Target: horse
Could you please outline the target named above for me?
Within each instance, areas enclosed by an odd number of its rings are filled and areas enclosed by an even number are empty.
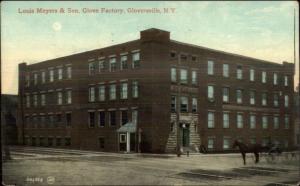
[[[246,165],[246,153],[254,153],[255,157],[255,163],[258,163],[259,161],[259,154],[263,149],[263,147],[259,144],[257,144],[247,145],[243,143],[238,141],[239,140],[235,140],[233,144],[233,148],[234,148],[238,147],[240,152],[241,152],[241,154],[243,158],[244,165]]]

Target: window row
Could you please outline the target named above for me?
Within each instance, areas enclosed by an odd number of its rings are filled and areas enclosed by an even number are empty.
[[[32,82],[33,84],[34,85],[43,84],[47,82],[53,82],[56,80],[71,79],[72,77],[72,66],[68,66],[62,67],[64,66],[58,66],[60,67],[52,68],[48,68],[48,70],[43,70],[39,72],[32,72],[33,76],[31,81],[31,77],[29,72],[25,76],[25,86],[28,87],[29,87]]]
[[[240,128],[238,129],[244,128],[245,120],[248,119],[249,121],[249,126],[248,128],[252,129],[256,129],[257,127],[258,120],[260,119],[261,127],[263,129],[267,129],[272,127],[268,126],[271,124],[273,125],[273,129],[281,129],[279,128],[289,129],[290,127],[290,119],[289,115],[285,115],[282,119],[278,115],[270,116],[265,115],[261,116],[261,118],[258,118],[258,116],[254,114],[250,114],[249,118],[245,118],[244,114],[242,113],[238,113],[234,116],[237,118],[231,118],[233,121],[230,120],[230,113],[228,112],[223,112],[222,115],[222,124],[223,128],[230,128],[230,124],[234,123],[236,124],[236,128]],[[210,128],[215,128],[215,112],[208,112],[207,119],[207,127]]]
[[[276,72],[272,72],[273,75],[273,85],[279,85],[279,80],[283,81],[282,82],[282,84],[285,86],[289,86],[289,76],[285,75],[280,79],[279,74]],[[214,61],[210,60],[208,60],[207,65],[207,74],[210,75],[214,75],[215,64]],[[236,68],[236,78],[241,80],[244,78],[243,75],[243,70],[244,72],[242,65],[237,65]],[[222,67],[223,67],[222,72],[222,76],[227,78],[228,77],[230,76],[230,68],[229,64],[223,64]],[[259,76],[258,75],[253,68],[250,68],[249,73],[249,80],[253,82],[257,80],[255,79]],[[267,83],[271,77],[267,76],[267,72],[267,71],[262,71],[261,74],[261,83]],[[268,72],[268,73],[272,73],[270,72]]]
[[[213,85],[208,85],[207,90],[207,97],[209,101],[214,102],[215,100],[215,86]],[[244,97],[245,95],[245,91],[242,89],[236,89],[235,95],[236,103],[241,104],[244,102],[243,96]],[[223,87],[222,90],[222,101],[225,103],[229,103],[230,93],[230,88],[228,87]],[[257,99],[256,97],[258,93],[254,90],[250,90],[248,94],[249,98],[249,104],[252,105],[257,105]],[[260,103],[263,107],[271,104],[267,102],[271,99],[267,96],[271,96],[266,92],[259,93],[261,98]],[[280,102],[279,102],[281,94],[276,92],[275,94],[274,92],[272,96],[273,100],[273,105],[274,107],[278,107]],[[290,95],[284,95],[284,105],[286,108],[289,107],[289,101],[290,103],[289,96]]]
[[[29,108],[32,106],[34,107],[43,106],[54,104],[60,105],[65,104],[72,104],[72,91],[71,89],[67,89],[63,91],[61,90],[54,92],[55,91],[49,92],[42,92],[38,94],[39,93],[33,93],[32,95],[28,94],[25,94],[25,99],[26,107]]]
[[[60,113],[52,114],[54,113],[42,114],[38,115],[34,114],[30,116],[28,115],[25,116],[25,124],[24,122],[25,128],[46,128],[65,127],[71,127],[72,123],[72,113],[70,112],[63,113],[65,114]]]
[[[188,84],[188,70],[186,69],[177,69],[174,67],[172,67],[171,70],[171,82],[175,83],[178,82],[178,78],[177,75],[179,71],[179,82],[182,84]],[[191,70],[190,81],[192,85],[197,85],[198,80],[197,79],[197,70]]]
[[[191,112],[196,113],[198,110],[198,102],[197,98],[191,98],[189,101],[189,97],[184,96],[180,96],[179,108],[180,112]],[[178,96],[174,95],[172,95],[171,98],[171,112],[176,112],[177,110],[177,102]],[[188,106],[191,105],[190,107]]]
[[[130,113],[129,110],[122,110],[118,111],[114,110],[104,111],[89,111],[88,114],[88,125],[90,128],[94,128],[97,124],[98,126],[98,127],[113,126],[117,126],[118,122],[120,127],[121,126],[124,125],[129,122],[136,123],[137,123],[138,115],[138,111],[137,109],[133,109]],[[119,120],[116,119],[119,118]],[[118,113],[118,118],[117,116]],[[130,115],[131,113],[131,117]]]
[[[116,100],[117,98],[117,84],[111,84],[107,85],[101,84],[96,87],[97,86],[90,86],[89,89],[89,102],[95,102],[96,100],[96,96],[98,101],[105,101],[107,96],[106,92],[108,91],[108,100]],[[128,99],[128,93],[129,95],[128,86],[129,82],[121,82],[119,86],[119,89],[120,99]],[[138,98],[139,92],[139,90],[138,81],[135,80],[131,82],[131,97],[134,98]]]
[[[99,61],[91,60],[88,65],[89,75],[93,75],[99,72],[99,73],[108,71],[109,72],[115,72],[119,66],[119,70],[121,70],[121,71],[129,68],[130,64],[129,63],[129,54],[127,53],[122,53],[124,54],[120,54],[120,58],[118,62],[117,59],[116,55],[113,55],[107,58],[103,57],[99,57],[98,60]],[[138,51],[132,51],[131,54],[131,62],[132,60],[131,67],[133,69],[138,68],[140,65],[140,52]]]
[[[32,136],[33,137],[27,136],[25,136],[25,145],[38,146],[70,146],[71,144],[71,138],[69,137],[65,137],[63,138],[58,136],[56,137],[50,137],[52,136],[46,137],[41,137],[43,136],[38,137]]]
[[[220,139],[216,139],[218,138],[214,136],[211,136],[207,138],[207,148],[208,150],[212,150],[216,148],[217,140],[222,140],[222,147],[224,150],[228,150],[232,148],[232,144],[234,139],[233,139],[230,137],[224,137]],[[269,137],[265,137],[260,140],[262,141],[258,141],[256,137],[251,137],[250,136],[249,141],[251,144],[255,144],[258,143],[264,145],[262,146],[266,146],[270,141],[270,139]],[[283,139],[283,140],[278,138],[278,139],[271,140],[273,144],[281,146],[287,148],[288,146],[288,141],[287,139]],[[241,139],[238,141],[242,141]]]

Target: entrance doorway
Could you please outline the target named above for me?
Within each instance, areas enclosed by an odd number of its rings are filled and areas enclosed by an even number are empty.
[[[185,147],[189,147],[190,141],[190,131],[188,126],[184,127],[186,128],[182,128],[182,146]]]
[[[132,151],[134,152],[136,150],[135,145],[136,147],[135,133],[120,133],[119,136],[119,147],[120,151],[128,152],[132,152]]]

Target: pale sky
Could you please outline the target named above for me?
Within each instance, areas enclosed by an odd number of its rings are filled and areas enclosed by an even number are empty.
[[[294,7],[296,10],[296,63],[299,64],[299,42],[298,13],[299,9],[297,1],[275,1],[257,2],[247,1],[232,2],[228,1],[222,2],[194,2],[190,1],[180,2],[149,1],[137,2],[101,2],[97,1],[87,2],[35,2],[31,1],[27,2],[17,1],[13,2],[1,2],[1,9],[1,83],[2,94],[18,94],[18,63],[25,62],[32,64],[46,60],[95,49],[140,38],[139,31],[151,28],[158,28],[171,32],[171,39],[215,49],[280,63],[284,61],[293,62],[293,17]],[[157,8],[163,10],[163,8],[175,8],[175,12],[167,14],[131,13],[125,12],[129,8]],[[77,14],[61,13],[40,14],[36,13],[36,8],[53,9],[67,8],[78,9],[81,13]],[[97,9],[105,8],[124,9],[125,14],[104,13],[84,14],[81,8],[90,8]],[[19,13],[19,9],[34,9],[35,13]],[[299,74],[299,67],[297,67],[296,73]],[[299,78],[295,78],[297,84]]]

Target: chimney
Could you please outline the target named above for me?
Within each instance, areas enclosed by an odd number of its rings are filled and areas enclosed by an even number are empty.
[[[171,41],[170,40],[170,32],[154,28],[152,28],[140,32],[140,38],[142,42],[149,42],[153,41],[162,43]]]

